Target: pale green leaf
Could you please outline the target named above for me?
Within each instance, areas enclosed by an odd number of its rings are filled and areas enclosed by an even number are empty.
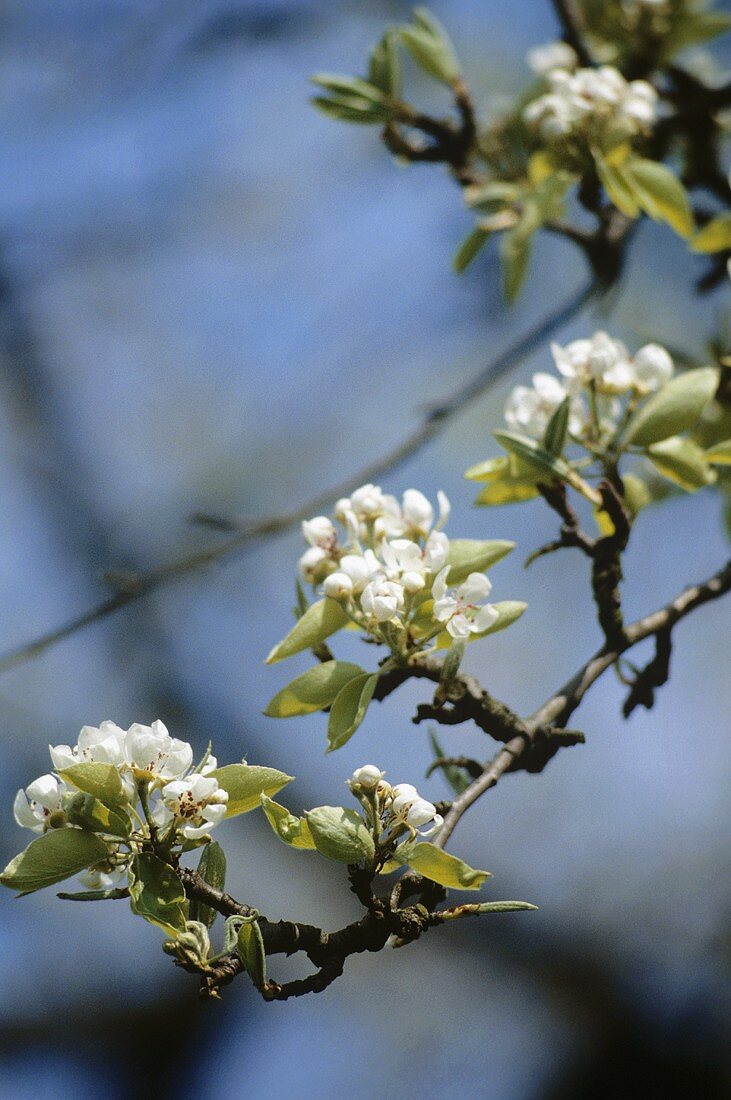
[[[265,663],[274,663],[320,644],[350,621],[341,605],[335,600],[326,597],[310,606],[296,623],[287,636],[271,650]]]
[[[500,430],[493,432],[494,437],[506,450],[515,455],[528,467],[551,482],[555,480],[566,480],[570,474],[570,469],[567,463],[561,458],[551,454],[540,444],[533,439],[516,432]]]
[[[652,496],[646,482],[642,478],[630,473],[622,475],[624,490],[624,502],[631,516],[636,517],[640,510],[652,502]]]
[[[80,791],[73,795],[64,797],[63,808],[66,814],[68,823],[89,831],[122,838],[129,836],[132,824],[129,816],[121,809],[117,812],[92,795]]]
[[[451,86],[460,75],[460,67],[453,47],[445,30],[435,17],[425,8],[421,7],[414,10],[414,24],[399,28],[400,38],[418,65],[434,78]]]
[[[718,385],[719,373],[716,368],[706,367],[689,371],[672,379],[646,401],[634,414],[628,424],[622,441],[624,445],[632,444],[645,447],[680,433],[692,427],[699,418],[703,410],[714,394]]]
[[[716,473],[706,460],[703,449],[691,439],[672,437],[647,447],[647,456],[660,473],[687,491],[694,491],[715,481]]]
[[[731,439],[727,439],[712,446],[705,451],[705,456],[707,461],[715,465],[731,465]]]
[[[371,861],[375,854],[374,840],[363,819],[357,812],[342,807],[322,806],[305,813],[313,840],[318,851],[329,859],[348,864],[354,864],[362,860]]]
[[[684,238],[690,237],[695,230],[693,216],[688,195],[680,180],[664,165],[645,158],[631,157],[624,164],[621,171],[639,206],[653,220],[666,223]]]
[[[331,705],[344,686],[355,677],[364,675],[364,670],[358,665],[346,662],[332,660],[318,664],[294,680],[274,696],[263,713],[269,717],[282,718],[309,714]]]
[[[727,211],[713,219],[700,229],[691,242],[691,249],[696,252],[703,253],[714,253],[731,249],[731,211]]]
[[[248,812],[260,806],[261,794],[272,796],[292,781],[293,777],[270,767],[250,765],[241,763],[223,766],[209,773],[229,795],[226,811],[226,818]]]
[[[26,849],[11,860],[0,876],[0,883],[23,894],[31,893],[65,879],[106,858],[108,854],[108,845],[93,833],[71,828],[61,828],[47,832],[33,841]]]
[[[473,228],[464,239],[458,249],[453,259],[454,270],[458,273],[463,273],[479,254],[489,239],[490,231],[478,225]]]
[[[108,805],[120,805],[128,803],[129,799],[121,780],[119,770],[115,765],[98,762],[89,762],[74,765],[57,773],[67,782],[78,789],[92,795]]]
[[[244,919],[239,927],[236,946],[237,953],[253,983],[257,988],[261,988],[266,980],[266,957],[261,930],[256,919]]]
[[[365,101],[372,106],[379,106],[386,103],[386,98],[381,90],[374,85],[360,78],[330,73],[316,73],[310,78],[312,82],[337,96],[354,97]]]
[[[343,746],[350,738],[362,722],[372,698],[379,675],[365,673],[352,679],[343,687],[331,707],[328,725],[328,753]]]
[[[369,82],[379,88],[390,100],[399,98],[401,89],[400,66],[394,32],[387,31],[371,52],[369,64]]]
[[[606,192],[613,204],[628,217],[634,219],[638,217],[640,210],[637,200],[620,166],[610,163],[603,157],[595,153],[595,160],[598,174]]]
[[[393,115],[393,110],[387,106],[374,105],[368,101],[360,98],[339,95],[328,97],[313,97],[310,102],[321,112],[339,121],[364,125],[383,125],[390,121]]]
[[[450,539],[448,562],[450,569],[447,579],[449,585],[461,584],[472,573],[482,573],[501,560],[514,549],[516,543],[505,540]]]
[[[459,859],[428,842],[420,842],[408,848],[405,854],[409,866],[420,875],[446,887],[465,890],[478,890],[490,873],[486,871],[475,870]]]
[[[560,457],[564,448],[567,435],[571,402],[571,398],[567,395],[554,411],[550,418],[544,435],[543,444],[547,452],[554,457]]]
[[[163,929],[169,934],[175,935],[186,930],[187,902],[182,883],[170,866],[150,853],[141,853],[134,858],[131,865],[129,881],[130,903],[132,911],[149,922]]]
[[[306,819],[293,814],[283,806],[275,802],[265,795],[261,795],[261,806],[268,821],[273,830],[282,841],[293,848],[310,850],[316,847]]]
[[[212,841],[203,848],[197,869],[198,873],[206,883],[218,891],[224,891],[226,876],[226,857],[224,851],[216,841]],[[218,912],[197,899],[192,899],[189,904],[189,920],[200,922],[210,929],[215,921]]]

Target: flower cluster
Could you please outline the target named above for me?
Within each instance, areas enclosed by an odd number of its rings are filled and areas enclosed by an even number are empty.
[[[572,73],[578,66],[578,58],[576,52],[568,43],[559,40],[534,47],[527,53],[526,60],[528,65],[534,73],[540,76],[545,76],[551,72],[560,69]]]
[[[432,803],[420,796],[415,787],[407,783],[400,783],[393,786],[384,780],[385,773],[369,763],[357,769],[348,782],[350,789],[361,801],[366,808],[372,824],[377,821],[377,833],[383,846],[392,848],[394,843],[409,842],[418,834],[425,837],[433,835],[443,825],[443,818]]]
[[[648,82],[641,80],[627,81],[617,69],[611,66],[603,66],[597,69],[581,68],[573,72],[566,68],[555,68],[551,61],[551,47],[547,47],[544,54],[532,59],[532,65],[542,65],[549,90],[527,105],[522,115],[528,125],[536,128],[543,139],[552,142],[577,138],[587,144],[605,150],[649,128],[656,119],[657,93]]]
[[[435,601],[429,636],[433,637],[445,628],[453,637],[465,637],[471,632],[482,632],[498,617],[491,605],[479,606],[492,589],[489,581],[480,573],[471,574],[455,593],[449,593],[447,583],[450,542],[443,529],[451,510],[446,494],[438,492],[438,515],[426,497],[416,489],[405,490],[401,503],[394,497],[383,493],[380,487],[369,484],[337,502],[334,517],[342,530],[326,515],[302,523],[303,536],[310,546],[298,562],[302,577],[314,585],[321,585],[323,594],[342,603],[351,619],[380,641],[402,649],[410,627],[431,592]]]
[[[656,344],[647,344],[632,357],[625,344],[608,336],[605,332],[597,332],[591,339],[578,339],[563,347],[554,343],[551,348],[556,367],[561,377],[541,372],[534,375],[532,387],[518,386],[512,390],[505,408],[505,419],[511,429],[525,433],[537,439],[542,438],[551,416],[567,396],[570,400],[569,434],[576,439],[584,439],[598,427],[601,432],[614,430],[621,408],[619,396],[637,399],[655,391],[671,379],[674,369],[673,361],[667,350]]]
[[[83,726],[75,746],[64,744],[48,747],[55,773],[45,774],[17,793],[14,804],[15,822],[42,835],[53,829],[90,827],[98,834],[109,838],[107,857],[98,862],[81,876],[84,884],[93,889],[108,889],[123,878],[133,854],[150,836],[151,829],[169,849],[178,842],[198,841],[225,817],[228,794],[211,774],[217,767],[217,760],[208,753],[195,769],[191,744],[171,736],[161,720],[147,726],[135,722],[126,732],[112,721],[103,721],[99,727]],[[94,783],[111,791],[115,774],[118,778],[112,805],[115,815],[113,824],[100,818],[94,823],[94,808],[85,807],[86,819],[79,818],[79,799],[88,798]],[[77,769],[86,763],[106,766],[91,779]]]

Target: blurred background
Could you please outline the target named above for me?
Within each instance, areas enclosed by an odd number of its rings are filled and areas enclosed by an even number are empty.
[[[5,0],[0,9],[0,419],[2,648],[9,650],[103,599],[105,569],[145,570],[222,537],[187,522],[195,510],[254,516],[291,507],[377,457],[406,434],[420,414],[576,288],[586,275],[565,243],[541,238],[526,291],[511,313],[500,302],[495,257],[488,251],[464,278],[450,272],[450,257],[471,222],[441,169],[394,167],[372,131],[335,125],[309,108],[307,76],[316,69],[357,72],[384,24],[407,16],[407,3],[344,0]],[[381,1092],[523,1100],[730,1095],[724,1040],[729,1017],[729,744],[728,607],[717,602],[678,629],[672,677],[653,710],[620,720],[621,686],[608,673],[576,715],[588,743],[560,754],[542,776],[508,776],[458,828],[458,853],[494,874],[485,896],[531,900],[541,909],[447,929],[408,949],[352,958],[345,974],[325,995],[267,1006],[240,980],[221,1004],[198,1002],[196,983],[160,952],[160,937],[119,902],[77,907],[56,901],[52,890],[17,901],[1,895],[0,1097],[97,1097],[370,1097]],[[201,751],[210,737],[220,759],[270,764],[297,776],[285,799],[293,809],[340,800],[350,770],[370,760],[435,800],[449,796],[441,777],[419,783],[430,758],[426,730],[409,722],[424,685],[407,686],[372,711],[352,742],[326,759],[323,722],[316,717],[277,723],[260,715],[270,696],[308,660],[265,668],[261,659],[291,624],[297,532],[165,588],[78,634],[0,678],[0,857],[4,863],[29,840],[11,820],[13,792],[49,767],[45,744],[72,741],[83,723],[162,720]],[[532,711],[598,644],[581,560],[567,552],[522,570],[523,557],[554,535],[555,519],[541,503],[474,512],[462,470],[495,451],[489,434],[511,384],[548,365],[547,348],[498,385],[383,487],[446,491],[453,502],[452,535],[516,538],[519,551],[491,571],[495,599],[526,599],[531,608],[518,625],[470,651],[467,667],[519,710]],[[563,341],[606,327],[635,346],[654,337],[698,355],[727,307],[727,289],[701,300],[688,290],[702,267],[672,234],[646,225],[637,239],[633,271],[599,317],[588,312],[560,334]],[[335,927],[359,914],[336,866],[279,844],[259,815],[251,814],[221,829],[233,893],[267,913]],[[727,555],[716,496],[709,492],[659,505],[638,522],[627,564],[626,605],[632,618],[714,571]],[[457,44],[478,102],[493,106],[526,83],[525,49],[557,35],[550,5],[542,0],[432,1]],[[448,751],[486,756],[485,737],[462,727],[440,733]],[[298,966],[279,961],[274,976],[299,974]]]

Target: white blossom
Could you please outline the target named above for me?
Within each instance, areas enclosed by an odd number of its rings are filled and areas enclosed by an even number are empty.
[[[674,370],[673,360],[666,349],[656,344],[648,344],[641,348],[635,355],[633,359],[634,381],[638,388],[645,392],[650,392],[658,389],[672,378]]]
[[[634,374],[627,347],[621,341],[615,340],[602,331],[598,331],[592,338],[575,340],[563,348],[556,343],[551,343],[551,350],[558,371],[563,375],[567,389],[574,393],[593,382],[599,392],[618,394],[632,389]]]
[[[404,591],[402,585],[396,582],[383,579],[376,579],[368,584],[361,595],[361,606],[366,615],[374,619],[380,624],[394,619],[405,607]]]
[[[397,822],[405,824],[414,831],[420,831],[423,836],[432,835],[443,823],[443,817],[437,813],[436,808],[432,803],[421,797],[415,787],[410,784],[397,784],[392,788],[391,797],[391,810]],[[427,830],[420,830],[420,826],[430,824],[431,828]]]
[[[182,833],[188,839],[197,839],[204,835],[225,817],[229,793],[222,789],[215,778],[197,773],[192,773],[184,779],[170,781],[164,786],[161,793],[161,801],[171,818],[180,818],[187,823],[183,824]]]
[[[52,763],[56,769],[63,770],[83,762],[93,762],[108,763],[117,766],[122,765],[125,761],[124,751],[125,731],[110,720],[104,720],[99,727],[83,726],[79,734],[76,746],[63,745],[49,746]]]
[[[526,59],[531,70],[538,75],[543,76],[556,69],[561,69],[572,72],[578,65],[578,58],[576,52],[569,44],[559,40],[534,47],[528,53]]]
[[[354,554],[343,555],[338,564],[338,570],[349,577],[353,585],[353,590],[355,594],[361,593],[370,580],[377,576],[382,568],[375,554],[371,549],[367,549],[362,555]]]
[[[80,882],[87,890],[108,890],[114,888],[127,877],[127,868],[123,866],[114,866],[110,864],[105,870],[98,866],[88,869],[77,876]]]
[[[324,595],[337,600],[341,600],[346,599],[353,594],[354,588],[352,579],[345,572],[337,571],[324,579],[323,586],[323,591]]]
[[[381,781],[386,772],[378,769],[375,765],[367,764],[355,770],[351,777],[350,784],[369,790],[375,789]]]
[[[311,546],[300,558],[298,564],[300,574],[305,581],[313,584],[317,582],[323,570],[331,560],[327,551],[323,548],[319,546]]]
[[[498,613],[495,607],[489,603],[481,604],[490,594],[492,588],[491,581],[482,573],[471,573],[463,584],[459,585],[453,593],[448,590],[447,583],[449,567],[445,567],[435,579],[432,591],[434,598],[434,618],[439,622],[445,623],[447,632],[455,639],[465,639],[472,633],[480,633],[488,629],[497,619]]]
[[[566,386],[556,377],[544,372],[538,372],[532,377],[533,386],[529,387],[521,385],[514,387],[508,399],[505,410],[505,419],[509,427],[514,430],[526,433],[535,438],[542,438],[552,415],[568,394]],[[570,407],[569,429],[573,435],[578,435],[582,430],[585,418],[585,413],[581,402],[574,397]]]
[[[337,542],[337,531],[331,520],[325,516],[317,516],[310,520],[302,521],[302,531],[304,539],[313,547],[319,547],[329,551]]]
[[[192,765],[193,754],[191,745],[179,739],[171,737],[163,723],[157,719],[150,727],[135,722],[129,729],[125,737],[125,755],[127,763],[135,769],[163,779],[176,779],[187,771]]]
[[[618,69],[611,66],[602,66],[597,69],[581,68],[572,73],[567,67],[557,68],[552,67],[545,72],[549,90],[527,105],[522,115],[528,126],[534,126],[545,139],[549,140],[571,136],[613,145],[650,127],[656,118],[657,93],[648,82],[640,80],[627,82]]]
[[[36,779],[25,789],[19,789],[14,800],[13,813],[17,824],[38,833],[44,832],[53,814],[61,810],[62,797],[70,790],[63,781],[53,774],[46,774]]]

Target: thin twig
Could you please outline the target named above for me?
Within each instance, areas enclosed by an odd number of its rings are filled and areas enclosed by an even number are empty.
[[[7,652],[0,660],[0,673],[42,653],[59,642],[141,598],[180,578],[199,571],[221,560],[243,552],[259,540],[283,533],[364,483],[375,480],[394,470],[419,451],[444,429],[449,422],[489,389],[494,382],[537,349],[553,334],[577,315],[598,292],[597,280],[591,280],[561,306],[538,323],[485,366],[469,381],[455,390],[447,399],[429,409],[418,426],[395,448],[335,486],[291,510],[250,522],[216,520],[216,526],[235,532],[225,541],[144,574],[126,576],[123,588],[93,608],[33,640]]]

